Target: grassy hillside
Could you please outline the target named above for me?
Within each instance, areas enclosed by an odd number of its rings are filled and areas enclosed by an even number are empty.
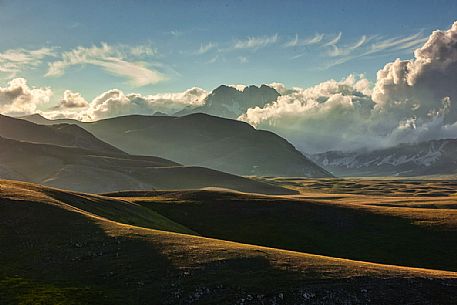
[[[189,191],[187,192],[164,192],[156,194],[130,194],[132,202],[139,203],[197,232],[203,236],[271,247],[344,258],[390,264],[457,271],[457,262],[455,258],[457,251],[457,219],[456,200],[454,196],[434,197],[389,197],[358,195],[336,195],[317,193],[310,193],[297,197],[273,197],[214,191]]]
[[[451,304],[456,303],[457,273],[380,265],[274,249],[150,229],[154,227],[190,233],[186,228],[156,214],[144,212],[142,207],[122,200],[64,192],[29,184],[0,181],[0,304],[234,304],[367,304],[402,304],[407,302],[417,304]],[[149,226],[143,229],[136,225]]]
[[[15,181],[0,180],[0,197],[3,202],[33,203],[36,202],[44,203],[59,207],[68,211],[74,211],[99,217],[116,222],[148,228],[181,233],[189,233],[196,234],[195,232],[164,217],[140,205],[126,201],[97,195],[79,193],[44,187],[40,185]]]

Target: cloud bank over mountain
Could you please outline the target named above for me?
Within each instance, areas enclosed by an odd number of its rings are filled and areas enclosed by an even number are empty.
[[[53,94],[50,88],[30,88],[25,78],[17,78],[12,80],[4,87],[0,87],[0,113],[13,116],[16,115],[30,114],[36,112],[38,105],[49,102],[52,95]]]
[[[196,107],[202,105],[208,93],[207,91],[196,87],[181,92],[173,93],[164,93],[152,95],[143,95],[135,93],[126,94],[122,91],[118,89],[114,89],[104,92],[88,103],[80,94],[66,90],[63,98],[57,106],[48,111],[42,111],[39,113],[51,119],[66,118],[77,119],[83,121],[91,121],[118,116],[136,114],[151,115],[157,112],[168,114],[174,113],[188,107]]]
[[[347,144],[360,145],[358,138],[360,134],[365,134],[363,130],[369,122],[370,112],[374,104],[370,97],[361,92],[370,92],[369,82],[363,77],[351,76],[339,82],[331,80],[306,89],[298,88],[286,89],[283,85],[275,84],[279,91],[284,93],[276,101],[262,108],[258,107],[249,109],[240,119],[263,129],[268,129],[280,133],[300,148],[316,150],[326,149],[330,142],[337,147]]]
[[[410,60],[397,60],[387,64],[378,72],[375,84],[371,84],[364,76],[356,77],[352,75],[341,81],[328,81],[307,89],[296,88],[288,89],[282,84],[273,84],[283,95],[276,101],[262,108],[252,108],[239,118],[258,127],[273,130],[286,137],[299,147],[306,151],[345,150],[388,146],[403,142],[413,142],[437,138],[457,137],[457,21],[449,30],[433,32],[423,46],[414,52],[414,58]]]
[[[238,118],[259,128],[273,131],[288,139],[300,149],[307,152],[319,152],[331,150],[351,150],[361,148],[376,148],[385,147],[404,142],[414,142],[431,139],[457,138],[457,21],[446,31],[437,30],[433,32],[422,46],[415,51],[413,59],[405,60],[398,59],[387,64],[378,71],[376,80],[373,84],[363,75],[351,75],[339,81],[333,80],[326,81],[309,88],[287,88],[284,84],[275,83],[269,84],[282,96],[264,106],[250,108]],[[113,89],[102,93],[91,101],[87,101],[81,93],[66,90],[56,106],[46,110],[38,111],[40,105],[48,103],[52,95],[51,88],[30,88],[25,79],[18,78],[13,80],[0,90],[0,112],[5,114],[20,115],[38,112],[49,118],[73,118],[85,121],[89,121],[122,115],[137,114],[153,114],[157,112],[173,114],[184,109],[196,108],[205,104],[210,93],[203,89],[195,87],[182,92],[144,95]],[[245,85],[229,85],[240,91],[244,91]]]

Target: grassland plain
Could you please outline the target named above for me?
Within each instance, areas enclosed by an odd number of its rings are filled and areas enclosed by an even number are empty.
[[[456,304],[457,273],[453,272],[386,265],[316,255],[196,236],[199,231],[149,208],[152,203],[138,202],[143,200],[172,201],[180,201],[184,207],[191,197],[193,201],[218,196],[230,204],[233,193],[214,190],[181,192],[160,192],[115,194],[129,197],[117,198],[68,192],[27,183],[0,181],[0,304],[368,304]],[[244,205],[265,201],[265,196],[253,196]],[[280,205],[284,205],[279,197],[272,197]],[[431,227],[442,228],[438,222]],[[269,226],[267,218],[263,225]],[[245,198],[245,194],[235,193]]]

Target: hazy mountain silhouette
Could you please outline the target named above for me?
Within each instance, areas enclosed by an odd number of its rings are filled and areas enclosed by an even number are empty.
[[[174,162],[160,158],[145,156],[133,156],[125,154],[109,154],[72,147],[66,147],[54,145],[23,142],[0,137],[0,179],[11,179],[39,183],[45,185],[78,191],[95,193],[125,190],[178,189],[195,189],[209,187],[216,187],[227,188],[245,192],[254,192],[270,194],[289,194],[294,192],[283,188],[221,172],[201,167],[184,167]]]
[[[23,141],[38,143],[52,144],[62,146],[77,147],[107,153],[126,154],[124,152],[98,139],[84,129],[74,124],[60,124],[49,126],[38,125],[38,124],[24,120],[1,115],[0,116],[0,137],[8,138]],[[40,116],[32,116],[36,119],[40,119]],[[43,121],[47,119],[41,117]]]
[[[444,139],[442,140],[434,140],[413,144],[403,144],[388,148],[365,152],[346,152],[332,151],[310,156],[314,161],[334,174],[338,176],[412,176],[435,175],[448,175],[457,174],[457,139]]]
[[[75,119],[54,119],[52,120],[48,119],[37,113],[36,114],[21,116],[20,116],[16,118],[25,120],[41,125],[46,125],[65,124],[78,124],[81,122]]]
[[[99,138],[129,153],[139,155],[153,155],[172,160],[187,165],[203,166],[239,175],[288,176],[313,177],[327,177],[331,175],[308,159],[291,144],[279,136],[269,131],[257,130],[245,122],[217,117],[199,113],[181,117],[165,116],[145,116],[135,115],[112,118],[90,123],[80,123],[78,124]]]
[[[276,90],[266,85],[262,85],[258,87],[254,85],[245,87],[242,91],[226,85],[222,85],[215,89],[206,97],[204,105],[196,108],[192,108],[190,107],[176,113],[175,116],[181,116],[193,113],[204,113],[222,117],[236,119],[248,109],[257,106],[261,107],[276,100],[280,95]]]

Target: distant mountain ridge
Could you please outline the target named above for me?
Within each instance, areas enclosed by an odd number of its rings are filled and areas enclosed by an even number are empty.
[[[82,148],[95,151],[113,154],[126,154],[117,148],[98,139],[93,135],[82,128],[74,124],[68,124],[66,123],[47,126],[21,119],[14,118],[6,116],[0,114],[0,137],[30,142]],[[47,119],[40,116],[34,115],[33,119],[42,121]]]
[[[196,189],[208,187],[217,187],[249,192],[271,194],[293,194],[294,191],[245,178],[201,167],[184,167],[177,163],[157,157],[143,156],[135,156],[124,154],[106,154],[74,147],[66,147],[48,144],[32,143],[2,138],[0,136],[0,179],[18,180],[37,183],[58,188],[89,193],[99,193],[126,190],[181,189]]]
[[[269,103],[274,102],[280,95],[276,90],[266,85],[261,85],[260,87],[253,85],[245,87],[242,91],[230,86],[222,85],[215,89],[206,97],[204,105],[194,108],[189,107],[174,114],[177,116],[182,116],[194,113],[204,113],[221,117],[235,119],[244,113],[250,108],[258,106],[258,107],[262,107]]]
[[[314,177],[330,177],[331,175],[307,158],[285,139],[269,131],[259,130],[244,122],[222,118],[201,113],[181,117],[167,116],[145,116],[135,115],[112,118],[89,123],[79,123],[79,125],[101,139],[131,154],[140,155],[152,155],[175,161],[186,165],[203,166],[238,175],[277,176]]]
[[[444,139],[440,140],[434,140],[413,144],[403,144],[393,147],[366,152],[345,152],[333,151],[311,155],[311,159],[337,176],[405,176],[446,175],[450,175],[457,174],[457,139]]]

